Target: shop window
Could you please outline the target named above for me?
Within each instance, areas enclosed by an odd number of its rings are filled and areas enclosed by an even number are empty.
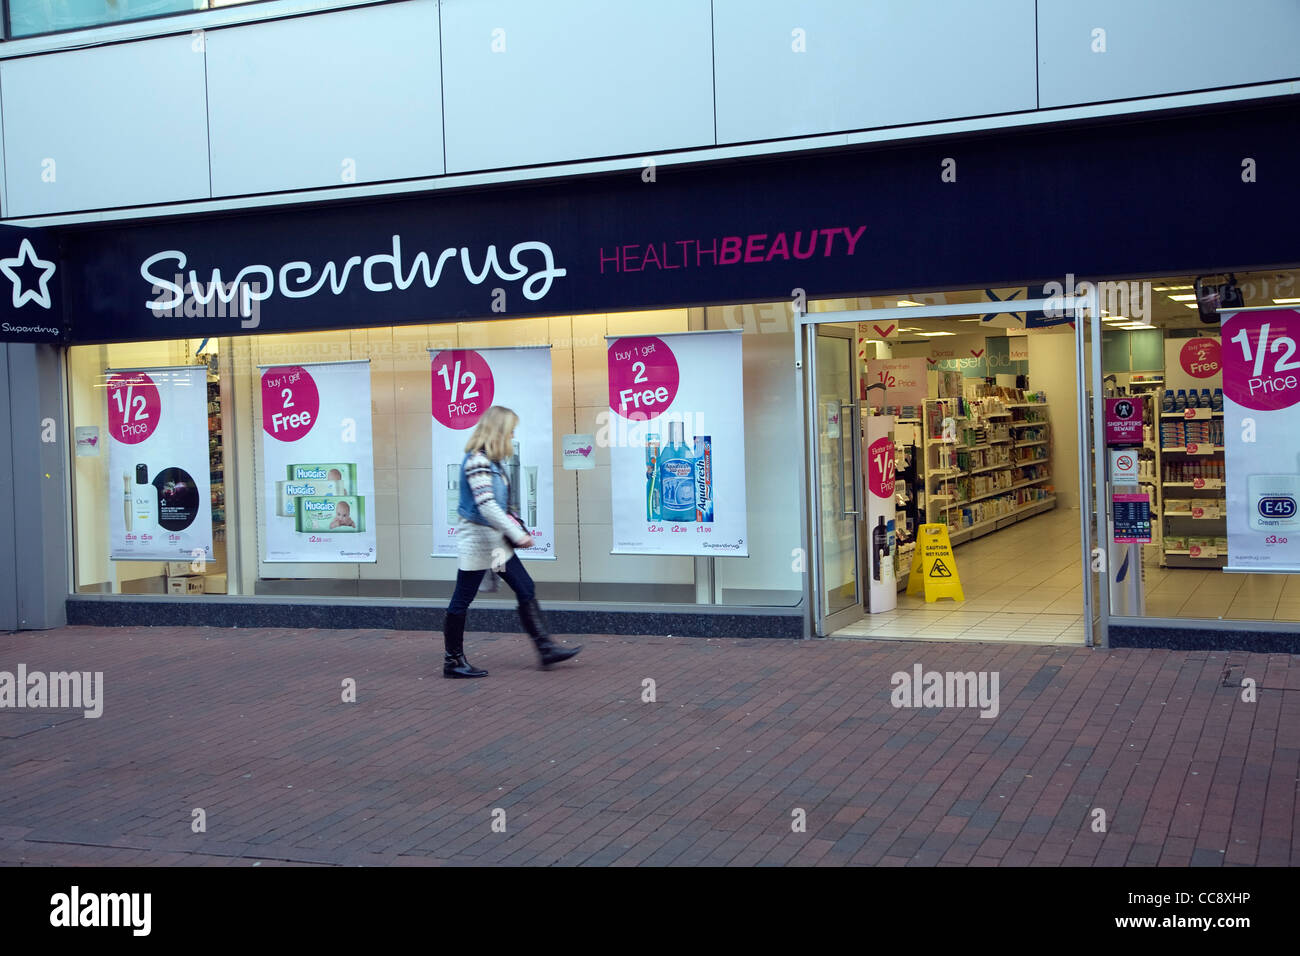
[[[116,505],[106,456],[74,459],[75,590],[79,592],[273,595],[446,600],[456,575],[456,559],[432,556],[434,468],[430,427],[431,349],[550,346],[556,560],[528,562],[546,601],[794,606],[800,602],[802,582],[790,556],[800,546],[798,510],[774,504],[794,500],[798,485],[789,450],[800,442],[789,369],[794,337],[788,311],[775,305],[782,322],[744,331],[743,354],[748,525],[753,536],[749,558],[614,554],[608,448],[594,448],[594,469],[564,470],[559,449],[563,435],[610,433],[606,335],[650,335],[729,327],[723,313],[700,309],[467,322],[284,335],[77,347],[68,351],[73,426],[105,433],[108,422],[104,388],[107,370],[212,363],[207,405],[215,555],[199,576],[179,562],[109,560],[110,516]],[[368,359],[375,499],[368,512],[375,522],[377,550],[374,563],[267,563],[267,490],[260,411],[261,367]],[[524,419],[546,403],[515,409]]]

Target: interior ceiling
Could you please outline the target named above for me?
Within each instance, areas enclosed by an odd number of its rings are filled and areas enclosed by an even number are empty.
[[[989,303],[988,315],[998,307],[992,303],[992,296],[1005,300],[1025,300],[1028,291],[1025,287],[963,290],[938,293],[905,293],[810,302],[810,312],[896,308],[911,301],[926,306]],[[1195,276],[1188,275],[1146,280],[1129,280],[1141,289],[1149,289],[1150,321],[1153,326],[1163,329],[1203,329],[1208,327],[1198,319],[1194,300],[1177,301],[1170,297],[1192,295]],[[1247,307],[1273,305],[1276,298],[1300,298],[1300,269],[1235,273]],[[998,335],[1007,333],[1008,329],[985,325],[976,315],[958,318],[932,318],[902,319],[901,328],[968,334]],[[891,342],[927,342],[932,338],[901,330]],[[879,338],[874,334],[868,334],[868,340]],[[1299,301],[1289,304],[1300,308]],[[1215,276],[1214,281],[1223,281],[1221,277]]]

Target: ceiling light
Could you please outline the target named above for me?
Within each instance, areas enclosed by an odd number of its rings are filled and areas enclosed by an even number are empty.
[[[907,299],[896,300],[899,307],[916,306],[923,306],[923,303]]]
[[[951,336],[956,334],[948,331],[918,331],[917,334],[929,337],[942,336]]]
[[[1187,290],[1195,287],[1192,285],[1169,285],[1165,286],[1158,286],[1154,287],[1155,291],[1163,292]]]
[[[1198,305],[1195,303],[1185,303],[1185,307],[1193,310],[1198,309]]]
[[[1285,297],[1283,298],[1274,298],[1272,301],[1276,304],[1295,304],[1300,303],[1300,297]]]
[[[1183,302],[1194,301],[1196,298],[1195,294],[1182,294],[1178,295],[1170,295],[1169,298],[1174,301]]]
[[[983,321],[983,319],[977,318],[968,318],[964,319],[960,319],[957,321],[965,323],[978,323]]]

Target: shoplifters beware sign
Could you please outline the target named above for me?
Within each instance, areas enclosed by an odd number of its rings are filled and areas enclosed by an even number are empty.
[[[947,597],[957,601],[965,601],[946,524],[923,524],[920,529],[914,554],[907,590],[908,595],[919,594],[924,586],[925,601],[929,603],[941,597]]]

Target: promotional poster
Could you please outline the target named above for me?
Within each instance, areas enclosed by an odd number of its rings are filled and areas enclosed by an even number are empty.
[[[611,459],[613,553],[733,556],[748,556],[743,415],[742,340],[738,331],[670,333],[657,336],[608,337],[609,402],[612,413]]]
[[[375,562],[377,549],[369,360],[262,367],[261,402],[265,527],[263,560],[270,562],[350,563]]]
[[[553,495],[552,383],[550,346],[530,347],[431,350],[433,499],[433,557],[456,557],[462,465],[467,441],[487,409],[495,404],[512,409],[519,417],[510,457],[505,463],[509,492],[508,511],[520,517],[534,538],[534,547],[516,552],[522,558],[552,560],[556,559]]]
[[[205,561],[213,559],[206,395],[207,366],[179,367],[110,371],[107,383],[110,502],[121,502],[110,507],[110,557],[114,560],[194,560],[200,551]]]
[[[1221,313],[1221,358],[1223,370],[1228,569],[1257,572],[1300,572],[1300,356],[1296,356],[1300,335],[1300,311],[1283,308],[1260,308]]]

